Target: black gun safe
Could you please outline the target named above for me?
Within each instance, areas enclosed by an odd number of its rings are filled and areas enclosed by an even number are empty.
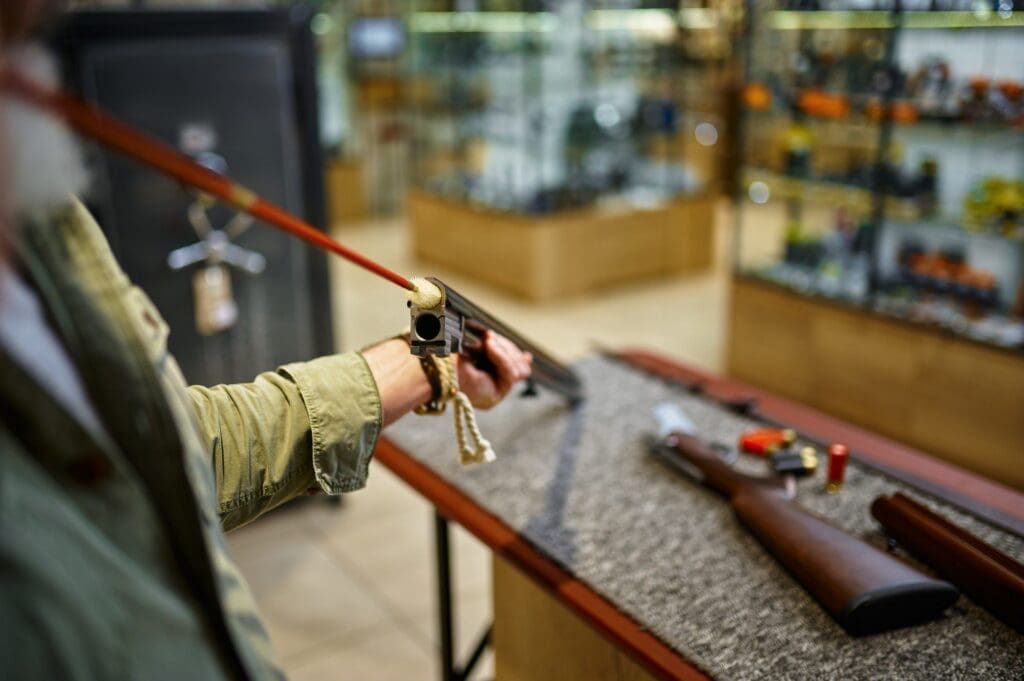
[[[315,79],[315,50],[309,26],[311,11],[300,5],[289,10],[173,11],[92,11],[72,13],[56,33],[55,42],[62,55],[68,86],[119,118],[150,133],[211,168],[225,174],[323,230],[325,218]],[[260,371],[334,351],[326,256],[300,241],[258,221],[250,225],[230,207],[207,204],[199,194],[123,156],[88,145],[94,180],[86,201],[107,234],[114,251],[130,278],[148,294],[171,326],[169,345],[190,382],[210,384],[251,380]]]

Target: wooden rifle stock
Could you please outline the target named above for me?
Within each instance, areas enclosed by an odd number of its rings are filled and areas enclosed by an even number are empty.
[[[781,487],[773,487],[764,480],[744,475],[728,466],[704,444],[689,434],[673,434],[677,453],[699,471],[705,484],[728,498],[737,517],[748,529],[847,632],[853,635],[866,635],[931,620],[939,616],[956,601],[959,592],[952,584],[928,577],[890,555],[862,541],[791,502]]]
[[[1024,565],[959,527],[902,493],[876,498],[871,507],[871,512],[889,535],[908,551],[941,575],[955,584],[968,595],[1018,631],[1024,633]]]
[[[490,330],[505,337],[522,350],[530,352],[533,356],[532,372],[528,383],[527,394],[533,393],[533,385],[539,385],[562,395],[574,404],[582,399],[582,385],[574,372],[513,329],[436,278],[428,278],[442,293],[441,302],[434,308],[421,308],[410,303],[410,340],[413,354],[420,356],[427,354],[446,356],[453,352],[467,356],[481,369],[488,370],[492,368],[483,347],[485,333]]]

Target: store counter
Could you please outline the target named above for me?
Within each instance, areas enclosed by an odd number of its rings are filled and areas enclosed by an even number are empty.
[[[864,637],[849,636],[736,520],[727,502],[652,456],[646,440],[654,433],[653,406],[668,401],[682,407],[705,441],[735,444],[740,434],[770,419],[796,428],[803,443],[844,442],[852,453],[843,490],[835,495],[824,492],[824,466],[798,484],[797,502],[868,542],[884,548],[886,540],[868,511],[872,499],[901,489],[1017,559],[1024,558],[1024,495],[786,400],[641,352],[626,352],[616,358],[592,358],[577,364],[588,399],[572,409],[553,395],[511,400],[480,416],[480,426],[500,456],[492,465],[464,468],[457,464],[450,418],[418,418],[395,424],[378,447],[376,458],[428,499],[438,511],[442,662],[446,679],[462,678],[451,649],[446,521],[461,524],[494,551],[495,662],[498,681],[562,679],[963,678],[1021,678],[1024,673],[1024,638],[963,596],[949,613],[935,622]],[[764,460],[742,454],[736,467],[754,473],[764,470]]]

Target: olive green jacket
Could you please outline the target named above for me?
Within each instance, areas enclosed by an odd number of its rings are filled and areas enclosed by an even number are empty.
[[[79,203],[27,221],[20,233],[19,258],[64,343],[113,442],[91,435],[0,350],[0,662],[5,679],[130,679],[281,678],[252,597],[227,550],[223,533],[310,489],[338,493],[361,488],[381,426],[381,405],[373,378],[360,354],[344,354],[284,366],[241,386],[188,387],[167,348],[168,327],[143,292],[131,284],[117,264],[99,228]]]

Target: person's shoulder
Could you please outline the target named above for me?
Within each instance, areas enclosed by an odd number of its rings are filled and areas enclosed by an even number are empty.
[[[68,197],[68,201],[57,209],[57,218],[63,222],[68,230],[74,233],[79,238],[86,239],[109,252],[110,248],[103,231],[95,218],[80,198],[73,195]]]
[[[68,201],[58,208],[54,218],[59,221],[61,236],[78,265],[119,280],[126,277],[113,252],[105,234],[96,219],[79,197],[69,196]]]
[[[19,220],[21,231],[29,230],[42,231],[51,239],[54,234],[63,239],[84,239],[106,245],[106,239],[96,220],[79,197],[75,195],[68,195],[66,199],[59,202],[37,207],[21,214]]]

